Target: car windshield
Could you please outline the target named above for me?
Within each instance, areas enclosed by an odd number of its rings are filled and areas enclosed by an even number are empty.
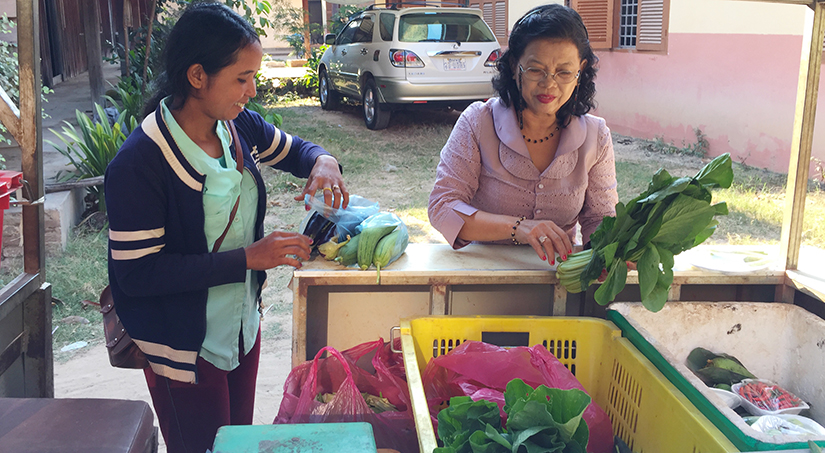
[[[459,13],[412,13],[400,16],[399,29],[399,41],[406,42],[493,42],[495,38],[488,27],[479,16]]]

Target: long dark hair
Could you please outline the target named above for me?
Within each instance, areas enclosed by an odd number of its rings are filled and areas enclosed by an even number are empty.
[[[563,128],[569,124],[571,115],[580,116],[585,114],[595,107],[595,80],[598,58],[591,48],[586,29],[579,14],[573,9],[557,4],[550,4],[534,8],[517,21],[509,37],[508,49],[497,62],[498,73],[493,79],[493,87],[497,90],[502,101],[508,107],[512,104],[519,113],[524,107],[524,102],[514,77],[514,69],[529,43],[538,38],[562,39],[570,41],[577,47],[580,58],[588,61],[579,78],[575,93],[557,112],[556,117],[559,125]]]
[[[201,64],[207,75],[213,75],[236,61],[240,50],[253,43],[260,42],[258,35],[249,22],[224,4],[215,2],[197,2],[187,7],[172,29],[166,41],[163,56],[164,70],[155,81],[155,91],[144,107],[144,116],[148,115],[157,107],[160,100],[170,95],[173,97],[174,106],[179,107],[184,103],[190,94],[191,85],[188,80],[187,71],[193,64]]]

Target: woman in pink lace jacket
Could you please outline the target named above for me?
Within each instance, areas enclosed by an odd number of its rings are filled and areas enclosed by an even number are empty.
[[[592,50],[581,17],[573,10],[555,3],[532,9],[515,24],[509,39],[509,47],[497,63],[498,74],[492,82],[500,97],[472,104],[462,113],[441,153],[435,184],[429,200],[429,219],[456,250],[471,242],[529,244],[542,259],[554,265],[557,255],[564,261],[573,249],[577,223],[581,228],[582,242],[587,243],[604,216],[615,215],[615,206],[618,200],[613,149],[610,132],[603,119],[587,114],[594,106],[596,64],[598,59]]]

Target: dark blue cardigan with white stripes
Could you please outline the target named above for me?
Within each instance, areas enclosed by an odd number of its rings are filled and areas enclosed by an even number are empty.
[[[213,253],[208,250],[204,227],[203,190],[205,177],[189,164],[172,138],[158,108],[130,135],[106,170],[105,183],[105,200],[109,222],[109,280],[117,312],[127,331],[146,355],[155,373],[184,382],[197,382],[195,365],[206,331],[206,304],[209,287],[245,281],[246,261],[244,249]],[[258,192],[258,205],[255,232],[256,240],[263,237],[263,224],[266,208],[266,190],[258,168],[259,164],[269,165],[303,178],[308,177],[317,157],[327,153],[321,147],[282,132],[251,111],[244,110],[235,121],[244,156],[244,167],[255,179]],[[261,287],[266,277],[265,272],[256,272]]]

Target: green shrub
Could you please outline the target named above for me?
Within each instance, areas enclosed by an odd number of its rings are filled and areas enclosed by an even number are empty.
[[[304,88],[313,93],[316,93],[318,88],[318,68],[321,58],[326,50],[329,46],[324,44],[318,48],[312,50],[311,55],[304,67],[308,68],[307,73],[300,79],[300,83]]]
[[[328,24],[329,32],[337,35],[349,21],[350,17],[354,14],[363,11],[363,7],[351,5],[340,5],[335,14],[333,14],[331,19]]]
[[[130,126],[132,117],[138,125],[143,120],[142,111],[146,96],[146,92],[142,87],[142,83],[141,79],[129,76],[119,78],[118,84],[111,89],[107,91],[106,99],[116,107],[119,113],[126,112],[126,121],[123,123]],[[126,133],[131,132],[131,129]]]
[[[283,117],[279,114],[274,111],[274,109],[266,107],[263,105],[253,100],[251,100],[246,104],[246,108],[255,112],[259,114],[268,122],[272,124],[276,127],[280,128],[283,122]]]
[[[138,124],[134,117],[127,117],[127,111],[121,112],[113,125],[109,124],[106,113],[101,105],[95,103],[95,111],[100,121],[94,121],[81,111],[76,109],[78,129],[65,120],[62,133],[50,129],[67,147],[62,148],[50,141],[46,141],[67,157],[76,170],[71,171],[63,171],[59,173],[58,178],[61,182],[76,179],[85,179],[103,175],[109,163],[114,157],[127,137],[128,133],[136,128]],[[103,186],[89,187],[88,191],[96,197],[98,210],[105,211],[105,200]]]
[[[660,136],[656,136],[654,140],[647,140],[644,146],[650,151],[665,154],[675,154],[690,155],[700,157],[705,157],[709,149],[709,143],[706,136],[700,128],[694,128],[694,133],[697,139],[696,143],[686,144],[683,140],[682,147],[678,147],[672,143],[665,142],[664,138]]]

